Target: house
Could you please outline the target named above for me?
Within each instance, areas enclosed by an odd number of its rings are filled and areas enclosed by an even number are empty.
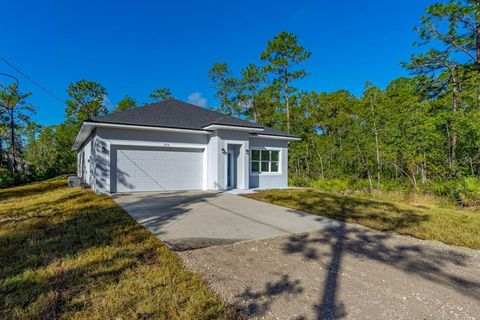
[[[288,184],[288,146],[290,141],[300,140],[293,135],[177,100],[173,99],[157,103],[149,104],[141,108],[115,112],[104,116],[94,117],[83,123],[72,148],[77,151],[78,175],[84,183],[88,183],[96,193],[184,190],[216,190],[262,188],[285,188]]]

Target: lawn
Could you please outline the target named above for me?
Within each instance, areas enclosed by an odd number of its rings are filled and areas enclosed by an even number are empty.
[[[395,232],[400,234],[409,235],[422,239],[437,240],[448,244],[467,247],[480,250],[480,213],[464,209],[452,208],[443,208],[427,205],[401,203],[360,198],[334,194],[311,189],[286,189],[284,190],[267,190],[245,196],[254,199],[343,221],[363,225],[378,230]]]
[[[219,319],[231,318],[231,313],[219,298],[208,289],[200,277],[185,270],[175,254],[131,218],[107,196],[99,196],[90,191],[66,187],[66,177],[59,177],[48,181],[7,189],[0,190],[0,319],[204,319]]]

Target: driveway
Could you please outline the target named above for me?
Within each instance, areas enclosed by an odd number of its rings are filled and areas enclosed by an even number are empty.
[[[260,240],[256,240],[178,253],[185,264],[193,271],[203,276],[211,288],[250,319],[404,319],[480,319],[480,252],[417,239],[374,231],[363,227],[347,224],[340,224],[319,231]]]
[[[205,192],[177,192],[173,193],[142,193],[114,195],[114,199],[136,219],[177,251],[187,267],[204,277],[214,291],[249,318],[264,319],[480,319],[480,252],[373,230],[225,193]]]
[[[113,195],[114,200],[134,218],[148,229],[160,239],[177,251],[190,250],[215,245],[231,244],[239,241],[259,239],[323,229],[337,222],[290,209],[250,199],[227,193],[213,192],[185,191],[187,192],[162,192],[121,193]]]

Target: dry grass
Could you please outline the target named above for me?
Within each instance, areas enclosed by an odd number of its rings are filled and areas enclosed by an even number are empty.
[[[124,319],[202,319],[229,318],[229,312],[218,297],[207,288],[201,278],[183,269],[177,256],[131,218],[107,196],[98,196],[88,190],[66,187],[66,176],[10,189],[0,190],[0,319],[114,319],[118,317]]]
[[[453,208],[441,208],[433,206],[374,200],[340,195],[309,189],[291,189],[287,190],[268,190],[244,196],[251,198],[339,220],[362,225],[382,231],[389,231],[413,236],[422,239],[437,240],[449,244],[476,249],[480,249],[480,213],[472,211]]]

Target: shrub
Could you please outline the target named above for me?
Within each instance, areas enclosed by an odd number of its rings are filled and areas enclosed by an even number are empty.
[[[12,177],[11,171],[5,168],[0,168],[0,187],[2,188],[12,186],[14,182],[13,175]]]
[[[459,193],[459,199],[462,205],[469,206],[476,206],[480,204],[480,178],[468,177],[463,179],[462,187]]]
[[[315,179],[317,180],[313,180],[309,181],[308,185],[311,187],[319,189],[330,192],[343,192],[348,190],[351,189],[351,185],[348,180],[336,179],[327,180],[323,179]]]
[[[307,187],[308,185],[308,184],[307,180],[302,177],[294,175],[290,175],[289,178],[289,184],[290,186],[301,187]]]

